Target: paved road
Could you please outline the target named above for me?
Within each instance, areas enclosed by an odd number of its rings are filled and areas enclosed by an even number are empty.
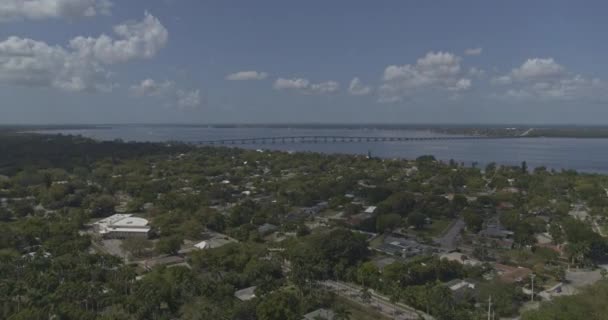
[[[457,241],[461,231],[465,227],[465,223],[462,219],[458,219],[453,223],[443,235],[437,240],[442,248],[450,250],[456,249],[457,245]]]
[[[353,284],[328,280],[320,283],[330,290],[341,296],[354,302],[374,309],[386,316],[392,319],[399,320],[409,320],[418,319],[433,320],[433,317],[406,305],[401,303],[392,304],[387,297],[371,291],[371,299],[369,303],[366,302],[361,299],[361,292],[362,288]]]

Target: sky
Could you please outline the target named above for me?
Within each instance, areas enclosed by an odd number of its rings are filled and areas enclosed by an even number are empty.
[[[608,124],[608,43],[606,39],[608,2],[602,1],[469,1],[257,0],[0,0],[0,124],[188,123],[437,123]]]

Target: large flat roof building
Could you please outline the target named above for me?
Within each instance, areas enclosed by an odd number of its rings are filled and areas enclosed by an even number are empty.
[[[147,220],[143,218],[135,217],[131,214],[115,214],[105,218],[94,223],[94,230],[105,238],[128,238],[139,237],[148,238],[151,229]]]

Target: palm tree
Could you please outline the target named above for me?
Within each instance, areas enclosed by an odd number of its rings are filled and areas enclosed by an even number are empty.
[[[585,243],[570,243],[566,248],[566,250],[570,256],[572,265],[573,264],[578,263],[577,266],[579,266],[583,264],[585,260],[585,258],[589,253],[590,249],[588,245]]]

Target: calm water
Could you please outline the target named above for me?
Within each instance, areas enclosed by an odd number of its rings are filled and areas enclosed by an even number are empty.
[[[572,169],[588,172],[608,173],[608,139],[539,138],[524,139],[427,141],[339,143],[333,144],[306,144],[246,145],[240,147],[254,149],[259,148],[292,151],[309,151],[329,153],[366,154],[369,150],[375,156],[391,158],[395,157],[412,159],[422,155],[430,154],[441,160],[453,159],[468,165],[475,161],[482,166],[490,162],[496,162],[501,164],[518,165],[523,161],[527,161],[529,167],[544,166],[557,169]],[[427,131],[403,130],[329,129],[275,128],[222,128],[167,126],[114,126],[103,129],[49,130],[39,132],[73,134],[101,140],[122,139],[126,141],[180,141],[191,142],[205,140],[278,136],[323,135],[350,136],[397,136],[418,137],[441,136]]]

